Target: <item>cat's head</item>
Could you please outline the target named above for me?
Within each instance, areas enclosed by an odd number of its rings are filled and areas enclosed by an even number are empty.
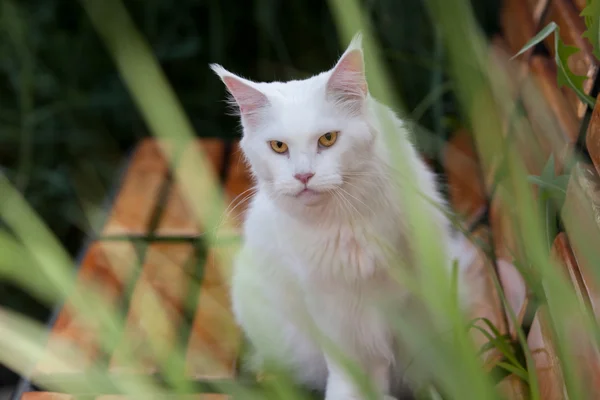
[[[241,146],[261,187],[274,198],[303,205],[317,204],[331,198],[334,191],[341,189],[348,177],[360,169],[360,165],[371,156],[375,133],[370,128],[366,114],[367,110],[368,87],[365,77],[361,35],[357,34],[333,68],[307,79],[284,82],[254,82],[240,77],[215,64],[210,65],[227,87],[231,102],[240,117],[243,130]]]

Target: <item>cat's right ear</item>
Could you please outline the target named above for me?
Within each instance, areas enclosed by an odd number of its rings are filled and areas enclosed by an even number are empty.
[[[346,50],[342,55],[335,66],[331,71],[327,84],[327,94],[336,101],[337,104],[344,107],[354,113],[359,112],[368,93],[368,88],[365,73],[362,45],[362,36],[359,32],[354,37]]]
[[[259,114],[269,105],[269,101],[266,95],[256,88],[253,82],[240,77],[228,71],[220,65],[216,64],[210,64],[210,68],[221,78],[231,96],[230,102],[238,111],[243,120],[252,126],[258,122]]]

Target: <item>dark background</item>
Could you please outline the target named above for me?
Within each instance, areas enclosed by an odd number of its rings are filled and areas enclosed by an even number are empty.
[[[2,0],[0,39],[0,171],[10,178],[71,254],[76,255],[90,227],[81,205],[100,207],[116,177],[127,151],[148,132],[112,62],[79,2],[71,0]],[[199,135],[232,138],[238,136],[237,120],[226,115],[223,85],[207,66],[212,62],[220,63],[230,70],[252,80],[282,80],[304,77],[331,68],[343,50],[326,0],[125,0],[125,5],[152,48]],[[364,0],[363,4],[383,48],[382,52],[394,82],[390,89],[398,94],[409,112],[415,109],[429,93],[447,85],[444,54],[437,41],[423,0]],[[443,138],[462,124],[450,87],[416,122]],[[13,308],[41,321],[47,320],[49,309],[0,278],[0,306]],[[474,9],[484,31],[490,36],[497,31],[499,0],[472,0]],[[0,367],[0,386],[13,383],[17,377]],[[420,139],[420,149],[435,161],[436,147]]]

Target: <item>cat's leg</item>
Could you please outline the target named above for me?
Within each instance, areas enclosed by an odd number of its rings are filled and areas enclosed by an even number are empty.
[[[268,266],[277,265],[276,260],[267,259],[263,254],[256,262],[249,262],[248,258],[238,257],[231,289],[233,312],[237,322],[243,331],[252,348],[251,355],[245,365],[246,369],[254,373],[262,373],[265,366],[281,370],[292,375],[298,383],[320,390],[324,390],[327,377],[327,368],[323,354],[318,345],[311,340],[306,333],[301,330],[306,324],[302,323],[303,307],[301,294],[293,279],[286,275],[283,269],[269,270]]]
[[[296,383],[307,388],[324,392],[326,385],[328,373],[326,363],[321,351],[313,344],[306,341],[302,335],[293,335],[289,337],[296,345],[285,348],[279,347],[277,353],[272,351],[266,352],[262,348],[262,351],[254,347],[251,339],[250,341],[252,348],[247,357],[244,364],[244,369],[256,376],[264,375],[268,375],[272,372],[283,372],[290,375]],[[270,370],[274,368],[277,370]]]
[[[326,359],[328,370],[328,375],[325,400],[362,400],[361,394],[352,377],[348,375],[347,371],[335,361],[327,357]],[[395,400],[395,398],[389,395],[390,387],[390,377],[391,367],[389,359],[383,358],[376,358],[360,364],[361,370],[367,375],[377,392],[381,394],[383,400]]]

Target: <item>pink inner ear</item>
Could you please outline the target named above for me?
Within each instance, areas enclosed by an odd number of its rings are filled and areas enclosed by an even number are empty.
[[[367,83],[364,74],[364,66],[361,50],[352,50],[343,56],[334,69],[328,83],[328,90],[332,92],[337,92],[338,94],[363,97],[367,94]]]
[[[236,101],[240,110],[240,114],[248,114],[253,113],[259,109],[266,106],[268,103],[267,97],[262,93],[256,89],[236,78],[231,76],[223,77],[223,81]]]

